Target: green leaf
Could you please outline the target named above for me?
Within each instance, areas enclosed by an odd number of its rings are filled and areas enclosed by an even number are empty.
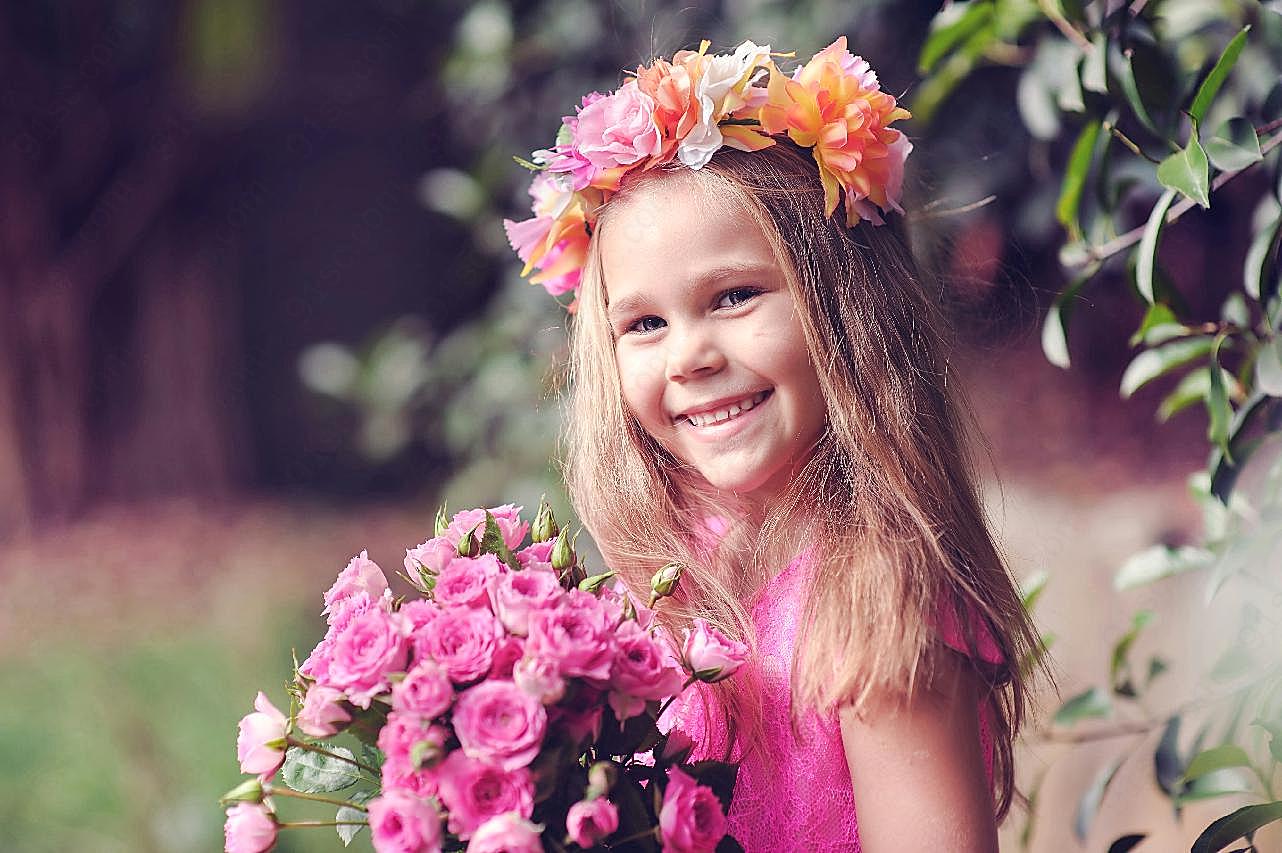
[[[1215,555],[1207,550],[1190,546],[1175,548],[1163,545],[1155,545],[1129,558],[1118,571],[1114,578],[1114,589],[1122,591],[1146,585],[1167,577],[1208,567],[1214,563]]]
[[[1179,734],[1182,718],[1178,713],[1168,718],[1154,753],[1154,770],[1155,780],[1159,788],[1169,796],[1174,795],[1182,774],[1183,764],[1178,747]]]
[[[1053,721],[1056,725],[1071,725],[1085,719],[1108,717],[1112,711],[1112,704],[1108,694],[1098,687],[1092,687],[1066,701],[1055,714]]]
[[[1232,795],[1250,794],[1252,785],[1242,770],[1231,768],[1212,772],[1191,781],[1183,788],[1175,799],[1177,806],[1182,806],[1186,803]]]
[[[1214,821],[1202,832],[1192,845],[1190,853],[1216,853],[1231,842],[1242,838],[1266,825],[1282,818],[1282,801],[1246,806]]]
[[[284,782],[293,790],[303,793],[322,793],[338,791],[351,786],[360,780],[359,770],[355,765],[334,757],[292,746],[287,752],[281,775]],[[346,748],[326,743],[324,748],[336,755],[350,760],[354,756]]]
[[[1249,310],[1246,303],[1245,298],[1241,292],[1233,291],[1225,299],[1221,307],[1221,320],[1242,327],[1250,326]]]
[[[1072,280],[1054,300],[1043,323],[1042,334],[1042,347],[1048,361],[1057,366],[1066,369],[1070,367],[1070,360],[1067,343],[1067,329],[1079,294],[1084,285],[1093,277],[1098,268],[1098,264],[1093,264],[1090,268]]]
[[[1255,719],[1251,723],[1263,729],[1270,735],[1269,749],[1271,755],[1275,762],[1282,763],[1282,723],[1275,722],[1259,719]]]
[[[1181,380],[1175,389],[1162,400],[1157,412],[1159,422],[1166,422],[1176,414],[1192,405],[1205,399],[1210,389],[1209,368],[1199,367],[1187,373]]]
[[[1070,155],[1056,208],[1057,219],[1068,231],[1072,240],[1082,240],[1082,234],[1078,219],[1078,213],[1082,193],[1091,164],[1096,141],[1102,126],[1100,121],[1087,122],[1080,132]]]
[[[1228,44],[1206,78],[1199,87],[1189,111],[1190,116],[1194,122],[1201,122],[1212,102],[1235,65],[1246,41],[1247,34],[1250,29],[1249,24],[1233,37]]]
[[[484,531],[480,545],[480,553],[489,553],[495,555],[510,568],[515,571],[519,571],[521,567],[506,543],[494,516],[487,509],[485,516]]]
[[[1259,300],[1266,298],[1270,295],[1262,285],[1268,280],[1270,268],[1276,261],[1276,247],[1278,235],[1282,232],[1282,214],[1255,234],[1246,255],[1244,266],[1244,291],[1254,299]]]
[[[1212,164],[1221,171],[1235,171],[1245,168],[1262,159],[1258,137],[1250,121],[1243,117],[1236,117],[1225,121],[1205,143],[1205,151]]]
[[[1128,853],[1148,836],[1144,834],[1129,834],[1118,838],[1109,846],[1107,853]]]
[[[1121,763],[1121,757],[1113,760],[1100,771],[1091,784],[1084,792],[1080,798],[1074,821],[1074,831],[1079,841],[1084,842],[1089,832],[1090,827],[1096,816],[1108,787]]]
[[[1049,579],[1049,573],[1044,570],[1040,570],[1019,581],[1019,592],[1024,609],[1028,611],[1032,610],[1043,591]]]
[[[1166,215],[1178,191],[1174,189],[1167,189],[1157,201],[1147,221],[1138,252],[1136,275],[1136,283],[1142,297],[1150,304],[1154,301],[1154,273],[1157,251]]]
[[[1258,390],[1275,397],[1282,397],[1282,337],[1275,337],[1258,348],[1255,366],[1255,386]]]
[[[1150,304],[1138,328],[1128,341],[1129,345],[1133,347],[1146,340],[1147,333],[1156,327],[1173,325],[1182,328],[1174,312],[1167,305],[1157,302]],[[1147,341],[1151,345],[1161,341]]]
[[[1165,158],[1157,167],[1157,178],[1162,185],[1178,191],[1204,208],[1209,208],[1209,162],[1205,151],[1194,133],[1185,147]]]
[[[990,3],[975,0],[969,3],[954,3],[936,15],[932,21],[931,30],[923,46],[918,62],[918,72],[923,75],[930,73],[942,58],[968,38],[992,23],[994,6]]]
[[[339,825],[334,828],[346,848],[360,831],[366,828],[368,821],[367,813],[351,806],[338,807],[335,817],[335,821],[343,825]],[[364,804],[374,797],[376,792],[372,790],[356,791],[349,799],[355,804]],[[355,825],[355,822],[365,821],[365,825]]]
[[[1239,745],[1229,743],[1221,745],[1204,751],[1195,756],[1189,763],[1183,774],[1183,780],[1188,781],[1204,776],[1209,773],[1233,767],[1250,767],[1251,763],[1247,754]]]
[[[1141,630],[1151,622],[1155,614],[1150,610],[1140,610],[1134,614],[1131,627],[1115,644],[1111,656],[1110,677],[1116,689],[1118,682],[1119,676],[1130,670],[1128,658],[1129,652]]]
[[[1225,459],[1232,465],[1234,459],[1229,446],[1230,424],[1233,414],[1228,398],[1226,385],[1218,360],[1218,352],[1226,336],[1222,333],[1216,336],[1210,355],[1209,373],[1210,387],[1205,401],[1209,417],[1207,436],[1209,441],[1220,449]]]
[[[611,792],[611,798],[617,807],[619,814],[619,827],[615,834],[620,838],[632,837],[657,826],[657,815],[652,815],[646,805],[645,792],[636,781],[627,774],[621,774],[618,782]],[[627,845],[629,850],[633,850],[657,853],[660,849],[656,836],[652,834],[635,839]]]
[[[1120,386],[1120,393],[1123,398],[1129,398],[1140,388],[1155,379],[1210,352],[1213,346],[1212,339],[1208,336],[1203,335],[1171,341],[1141,352],[1133,359],[1124,372]]]
[[[1107,37],[1103,32],[1097,32],[1092,39],[1093,49],[1087,52],[1083,60],[1081,68],[1081,82],[1083,89],[1100,94],[1107,94],[1106,58],[1108,51]]]

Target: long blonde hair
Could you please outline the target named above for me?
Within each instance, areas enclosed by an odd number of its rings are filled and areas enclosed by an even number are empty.
[[[596,237],[637,186],[665,178],[662,169],[639,175],[602,207],[592,242],[571,332],[570,397],[563,466],[574,509],[628,589],[644,592],[655,570],[673,560],[685,567],[678,594],[661,608],[660,618],[673,633],[699,615],[741,641],[753,642],[752,619],[745,605],[772,573],[763,555],[778,555],[780,542],[810,544],[818,562],[804,600],[792,671],[793,706],[829,710],[847,702],[860,712],[873,695],[903,697],[912,692],[922,667],[927,677],[941,653],[935,617],[951,609],[985,684],[994,744],[993,772],[998,820],[1006,815],[1014,793],[1013,742],[1028,707],[1026,676],[1019,667],[1039,641],[988,527],[963,439],[974,425],[955,382],[949,383],[941,312],[924,291],[897,218],[881,228],[863,224],[851,229],[824,215],[822,186],[810,153],[785,142],[751,154],[722,148],[701,171],[682,170],[713,194],[737,203],[765,233],[786,276],[827,406],[827,427],[807,461],[757,530],[733,525],[719,546],[711,549],[698,527],[710,516],[745,517],[644,431],[623,402]],[[737,732],[750,745],[761,728],[753,682],[732,679],[716,687],[726,722],[722,750],[728,756]],[[985,667],[969,615],[972,609],[982,615],[1006,663]]]

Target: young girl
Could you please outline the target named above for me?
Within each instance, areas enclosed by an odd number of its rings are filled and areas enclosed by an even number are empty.
[[[576,511],[627,588],[644,591],[656,570],[673,561],[683,567],[676,593],[658,611],[674,634],[699,616],[754,647],[754,667],[674,707],[672,723],[696,742],[696,754],[741,762],[727,830],[749,850],[991,850],[1013,795],[1012,745],[1026,708],[1025,676],[1017,665],[1037,643],[1013,582],[991,539],[964,448],[964,410],[948,380],[939,312],[914,266],[897,213],[907,138],[890,124],[906,116],[841,38],[791,74],[781,72],[768,48],[747,42],[728,56],[686,51],[642,68],[615,93],[587,96],[550,151],[535,152],[534,219],[507,225],[512,244],[550,292],[574,293],[566,473]]]

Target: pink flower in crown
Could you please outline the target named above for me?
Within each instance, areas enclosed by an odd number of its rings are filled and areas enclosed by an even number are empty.
[[[465,683],[481,678],[489,671],[503,634],[502,626],[487,608],[449,608],[443,610],[437,617],[411,635],[416,660],[429,659],[442,666],[454,683]]]
[[[660,812],[660,833],[663,849],[681,853],[712,853],[725,834],[726,823],[720,802],[711,789],[698,783],[679,768],[673,767],[668,770],[668,782]]]
[[[462,840],[467,840],[488,819],[507,812],[513,812],[527,820],[533,813],[534,782],[528,768],[506,771],[496,766],[469,758],[461,749],[449,754],[440,766],[439,779],[439,795],[449,814],[448,829]]]
[[[386,755],[381,773],[384,790],[393,788],[412,791],[420,796],[435,795],[438,786],[439,768],[449,734],[444,727],[432,723],[429,718],[413,712],[393,711],[379,732],[378,747]]]
[[[619,628],[616,636],[617,646],[612,669],[609,702],[620,722],[643,712],[647,700],[660,700],[678,694],[684,681],[684,672],[667,664],[663,647],[634,621],[625,621]]]
[[[609,678],[615,648],[614,635],[617,619],[595,595],[575,589],[567,592],[551,607],[530,612],[527,652],[556,662],[564,676],[582,676],[604,682]]]
[[[529,528],[528,522],[522,521],[519,514],[523,508],[510,503],[487,510],[495,519],[505,543],[509,549],[516,549],[521,545]],[[446,540],[456,546],[463,536],[472,533],[479,540],[484,534],[486,510],[478,508],[459,512],[454,516],[443,535]]]
[[[239,724],[237,744],[238,759],[242,773],[258,775],[265,780],[272,777],[285,760],[285,740],[288,722],[284,714],[273,705],[264,693],[259,691],[254,703],[255,711],[242,718]]]
[[[708,683],[714,683],[730,677],[746,662],[749,649],[746,644],[731,640],[700,618],[694,618],[693,629],[684,629],[684,641],[682,651],[682,659],[689,672],[699,680]]]
[[[616,806],[609,800],[603,797],[590,800],[584,800],[574,803],[568,811],[566,822],[567,832],[574,843],[586,849],[593,847],[618,829],[618,812]]]
[[[529,765],[540,749],[547,724],[547,714],[542,704],[510,681],[490,680],[463,691],[458,698],[453,716],[454,729],[463,750],[469,757],[494,764],[506,770],[514,770]]]
[[[493,554],[483,554],[476,557],[455,557],[439,574],[433,590],[433,598],[441,606],[485,607],[489,605],[488,582],[504,573],[504,568]]]
[[[654,120],[655,101],[639,89],[633,81],[628,81],[615,92],[592,102],[580,111],[575,134],[576,145],[580,154],[598,168],[606,169],[633,164],[656,153],[661,147],[660,131]]]
[[[369,601],[378,601],[388,589],[388,584],[384,573],[376,563],[368,558],[367,551],[363,551],[353,558],[338,576],[335,582],[324,595],[325,611],[333,622],[347,605],[348,600],[359,594],[367,595]]]
[[[535,543],[513,553],[522,569],[526,570],[537,569],[552,571],[551,560],[551,553],[556,541],[554,539]]]
[[[441,819],[435,808],[424,800],[404,792],[394,791],[384,791],[381,796],[371,801],[368,806],[368,816],[373,847],[379,853],[431,853],[442,849]]]
[[[548,569],[534,568],[494,576],[489,579],[489,592],[495,613],[508,631],[519,636],[527,636],[530,615],[533,611],[547,609],[554,606],[565,593],[548,562]]]
[[[466,849],[467,853],[543,853],[544,848],[540,836],[543,826],[534,824],[514,813],[509,812],[489,819],[479,827],[473,835]]]
[[[561,676],[557,664],[553,661],[525,655],[513,665],[512,679],[516,685],[530,695],[546,705],[552,705],[559,701],[564,695],[566,687],[565,679]]]
[[[845,38],[841,37],[812,57],[811,63],[831,61],[836,63],[844,75],[854,79],[861,88],[868,90],[879,90],[879,81],[869,63],[859,56],[852,55],[847,48]],[[801,80],[810,63],[796,67],[793,74],[793,80]]]
[[[275,818],[263,805],[240,802],[228,809],[224,828],[226,853],[264,853],[272,848],[276,840],[278,830]]]
[[[435,537],[424,542],[412,549],[407,549],[404,564],[407,573],[412,577],[417,577],[419,565],[432,574],[439,574],[451,560],[457,556],[457,541],[451,543],[446,537]]]
[[[323,684],[315,683],[310,686],[297,716],[298,727],[311,737],[324,738],[334,735],[347,723],[351,721],[351,715],[343,704],[344,694],[339,690]]]
[[[417,662],[409,671],[404,678],[392,687],[392,706],[395,711],[413,712],[428,718],[437,717],[447,711],[454,699],[454,688],[444,668],[431,659],[424,659]]]
[[[392,672],[403,671],[407,663],[409,647],[402,620],[378,608],[374,608],[353,619],[334,639],[327,681],[347,694],[349,701],[361,708],[368,708],[373,697],[387,691],[390,686],[388,677]]]

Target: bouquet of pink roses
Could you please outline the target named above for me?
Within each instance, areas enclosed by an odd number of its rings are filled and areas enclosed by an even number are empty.
[[[666,704],[694,681],[714,682],[730,676],[744,661],[746,650],[697,619],[678,653],[666,642],[649,609],[678,583],[679,570],[670,566],[656,574],[647,606],[610,587],[611,572],[587,576],[569,537],[543,503],[534,521],[532,544],[522,547],[529,527],[512,505],[437,516],[435,537],[406,552],[404,578],[419,595],[395,598],[381,569],[363,552],[348,564],[324,597],[328,633],[295,672],[288,715],[259,692],[254,710],[239,723],[238,755],[242,771],[254,776],[224,796],[227,853],[255,853],[271,849],[281,828],[333,826],[346,845],[367,825],[376,851],[551,851],[601,849],[700,851],[741,849],[725,832],[724,812],[733,790],[735,767],[717,761],[688,762],[690,743],[662,735],[655,724]],[[337,809],[333,820],[284,820],[277,811],[279,797],[316,801]]]

